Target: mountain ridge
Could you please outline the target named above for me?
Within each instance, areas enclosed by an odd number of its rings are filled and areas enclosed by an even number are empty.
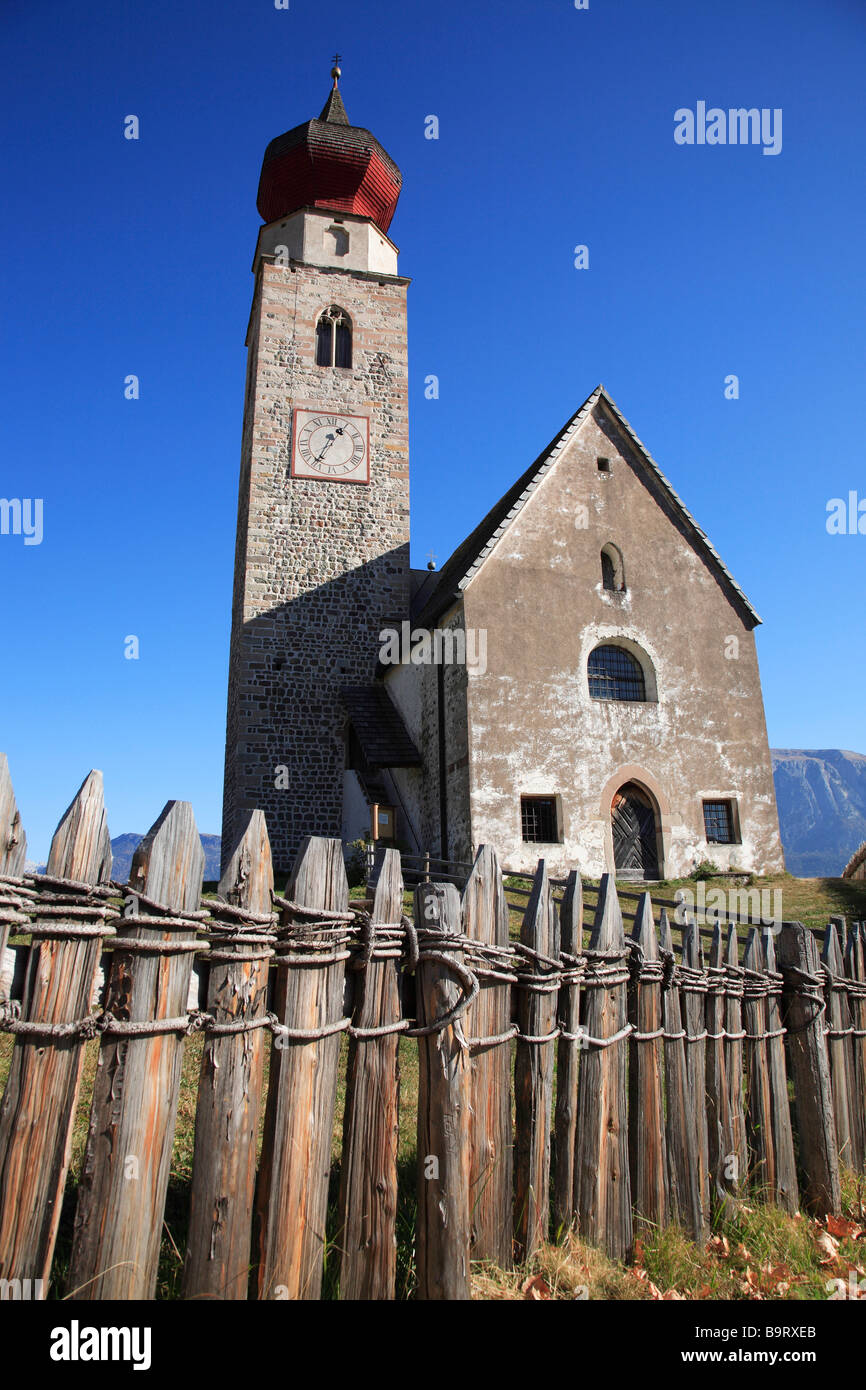
[[[112,866],[112,879],[117,882],[127,883],[134,853],[144,835],[134,832],[127,832],[111,839],[111,844],[113,857]],[[211,881],[220,879],[221,836],[201,833],[200,838],[205,857],[204,880]]]
[[[778,749],[770,749],[782,840],[788,872],[800,877],[838,877],[853,853],[866,838],[866,755],[844,749]]]

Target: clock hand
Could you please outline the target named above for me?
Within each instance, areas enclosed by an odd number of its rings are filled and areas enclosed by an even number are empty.
[[[336,434],[329,435],[326,443],[318,456],[316,461],[321,461],[323,458],[325,453],[332,447],[335,442],[336,436],[342,436],[344,432],[343,427],[337,427],[335,433]]]

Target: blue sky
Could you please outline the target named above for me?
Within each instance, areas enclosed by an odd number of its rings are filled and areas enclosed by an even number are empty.
[[[44,499],[43,543],[0,535],[4,628],[0,747],[7,751],[33,858],[44,856],[57,819],[91,765],[104,769],[111,834],[148,828],[169,796],[192,800],[201,830],[219,831],[230,608],[247,320],[260,160],[269,139],[321,110],[335,48],[344,56],[341,87],[351,121],[371,128],[404,172],[404,191],[391,229],[410,288],[411,440],[413,563],[445,556],[602,380],[765,619],[758,639],[771,744],[866,750],[863,619],[866,535],[827,535],[827,500],[866,490],[863,441],[866,6],[858,0],[728,0],[722,7],[685,0],[594,0],[580,12],[571,0],[438,0],[437,4],[300,0],[162,0],[67,3],[3,0],[5,181],[2,373],[5,400],[0,496]],[[677,146],[673,112],[697,104],[783,109],[783,149],[773,157],[754,146]],[[126,374],[140,376],[140,400],[124,400]],[[127,114],[140,117],[140,140],[122,138]],[[440,376],[440,400],[424,399],[424,377]],[[124,659],[124,638],[139,636],[140,660]],[[589,246],[589,270],[574,269],[577,244]],[[427,115],[439,116],[440,139],[424,139]],[[740,399],[724,399],[727,375],[739,376]]]

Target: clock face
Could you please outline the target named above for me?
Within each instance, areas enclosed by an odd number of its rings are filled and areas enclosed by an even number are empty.
[[[292,459],[292,477],[320,478],[335,481],[369,483],[369,420],[365,417],[341,414],[321,413],[297,409],[294,418],[294,441]]]

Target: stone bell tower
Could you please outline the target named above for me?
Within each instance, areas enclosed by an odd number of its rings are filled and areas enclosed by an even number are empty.
[[[402,183],[400,171],[370,132],[350,124],[338,87],[340,68],[333,67],[333,86],[321,115],[272,140],[265,151],[257,202],[262,219],[253,265],[255,284],[249,327],[230,655],[222,842],[224,859],[230,854],[247,808],[264,809],[276,868],[288,869],[304,834],[340,836],[346,725],[340,690],[374,680],[381,630],[408,618],[409,587],[408,381],[406,311],[407,280],[397,274],[397,249],[387,235]]]

